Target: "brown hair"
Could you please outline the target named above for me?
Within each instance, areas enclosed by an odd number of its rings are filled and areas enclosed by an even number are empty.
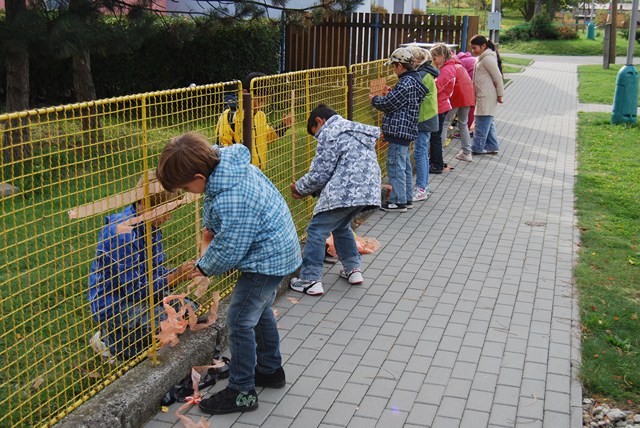
[[[449,60],[451,57],[451,51],[446,45],[442,43],[438,43],[431,48],[430,52],[432,56],[441,55],[443,55],[445,61]]]
[[[169,143],[165,146],[160,156],[156,172],[157,178],[165,189],[172,191],[188,183],[193,180],[196,174],[201,174],[207,178],[212,174],[220,161],[219,152],[212,147],[204,135],[194,132],[189,132],[176,137],[172,138]]]
[[[179,193],[165,190],[160,184],[155,172],[152,170],[148,170],[147,172],[142,174],[137,183],[137,188],[143,188],[145,181],[145,176],[146,174],[149,184],[149,200],[150,206],[147,208],[151,209],[177,198]],[[136,202],[136,205],[144,201],[144,198]]]

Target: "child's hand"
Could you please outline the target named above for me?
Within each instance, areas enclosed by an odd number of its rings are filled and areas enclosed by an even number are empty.
[[[293,182],[290,187],[293,199],[301,199],[305,197],[299,193],[296,188],[295,183],[296,182]]]
[[[383,91],[383,96],[387,96],[389,93],[391,89],[389,86],[385,86],[384,90]]]
[[[291,112],[284,116],[283,115],[282,123],[283,127],[284,127],[288,128],[292,126],[293,122],[293,115]]]

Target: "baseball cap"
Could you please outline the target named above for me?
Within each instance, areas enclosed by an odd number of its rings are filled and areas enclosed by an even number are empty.
[[[413,60],[413,56],[410,50],[406,48],[400,48],[396,49],[391,55],[388,60],[384,63],[385,67],[393,63],[397,63],[410,64]]]

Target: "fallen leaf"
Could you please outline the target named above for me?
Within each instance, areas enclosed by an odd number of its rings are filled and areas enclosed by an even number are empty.
[[[273,308],[273,312],[275,317],[277,318],[278,316],[278,310],[275,308]]]
[[[169,411],[169,407],[167,406],[163,406],[162,405],[161,410],[163,413],[167,413]]]
[[[297,298],[293,297],[287,297],[287,300],[291,302],[293,304],[297,304],[301,301]]]
[[[597,307],[594,305],[592,305],[591,308],[592,311],[597,311]]]
[[[633,313],[630,317],[631,320],[637,320],[638,318],[637,314],[635,313]]]
[[[101,378],[101,376],[98,372],[94,371],[91,371],[91,372],[84,368],[79,366],[74,367],[82,373],[93,379],[97,379]]]
[[[44,382],[44,378],[42,377],[38,377],[32,385],[32,388],[36,389],[40,387]]]

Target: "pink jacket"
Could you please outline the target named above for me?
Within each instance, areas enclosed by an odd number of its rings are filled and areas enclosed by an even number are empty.
[[[459,62],[454,65],[456,73],[454,89],[450,101],[452,108],[472,106],[475,106],[475,92],[473,82],[464,67]]]
[[[438,109],[438,114],[444,113],[452,109],[450,99],[453,93],[456,77],[455,62],[453,58],[447,60],[439,70],[441,74],[435,79],[437,91]]]
[[[462,65],[468,73],[470,78],[473,80],[474,71],[476,60],[476,58],[472,56],[469,52],[460,52],[456,54]]]

